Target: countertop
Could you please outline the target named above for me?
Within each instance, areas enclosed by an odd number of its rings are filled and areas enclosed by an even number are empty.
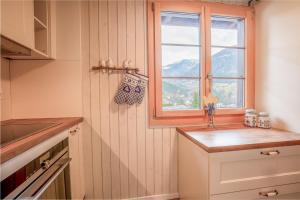
[[[300,133],[296,133],[274,129],[247,128],[242,125],[234,125],[230,126],[225,126],[212,129],[200,127],[177,128],[177,131],[202,148],[209,153],[243,150],[261,148],[268,148],[284,146],[300,145]]]
[[[0,123],[4,125],[9,124],[24,124],[47,123],[57,123],[57,125],[51,127],[46,129],[44,129],[20,140],[14,142],[4,146],[0,148],[1,156],[0,154],[1,160],[1,164],[10,159],[11,159],[20,154],[36,145],[65,130],[83,121],[83,117],[70,117],[66,118],[45,118],[23,119],[14,119],[3,121]]]

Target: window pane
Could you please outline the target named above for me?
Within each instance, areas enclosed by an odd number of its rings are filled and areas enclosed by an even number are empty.
[[[218,97],[219,103],[218,101],[217,108],[240,108],[244,107],[244,80],[236,79],[214,79],[213,82],[213,94]]]
[[[199,58],[199,47],[194,47],[172,46],[168,46],[162,45],[162,76],[165,77],[198,77],[200,76],[199,69],[200,71]]]
[[[199,45],[199,32],[200,34],[199,18],[200,18],[198,14],[179,13],[171,12],[162,12],[161,15],[161,41],[162,43],[183,44],[188,44]]]
[[[164,111],[177,110],[192,110],[199,109],[200,107],[200,84],[199,80],[191,79],[170,79],[164,78],[162,82],[162,106]]]
[[[244,47],[245,45],[244,39],[245,35],[245,19],[241,18],[215,16],[213,17],[212,18],[212,28],[211,32],[212,36],[212,45],[215,46],[235,46]]]
[[[215,77],[244,77],[245,61],[244,57],[245,53],[244,49],[223,48],[212,48],[212,53],[211,51],[212,57],[212,75]]]

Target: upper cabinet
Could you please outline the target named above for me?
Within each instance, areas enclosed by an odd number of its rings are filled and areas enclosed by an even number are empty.
[[[56,54],[55,47],[55,30],[56,12],[55,1],[45,0],[25,0],[11,1],[5,0],[1,2],[1,35],[5,37],[0,38],[5,41],[1,47],[3,51],[2,56],[7,58],[16,59],[54,59]],[[20,48],[16,48],[19,44],[23,49],[21,53]],[[26,50],[27,47],[29,53],[25,54]]]
[[[34,47],[34,26],[33,22],[34,6],[34,0],[23,0],[13,1],[5,0],[1,2],[1,34],[6,37],[10,39],[27,47],[32,48]]]
[[[55,53],[53,45],[54,37],[53,38],[54,32],[54,24],[55,8],[54,3],[56,2],[52,2],[47,0],[34,0],[34,39],[35,37],[34,47],[35,49],[43,54],[54,57]]]

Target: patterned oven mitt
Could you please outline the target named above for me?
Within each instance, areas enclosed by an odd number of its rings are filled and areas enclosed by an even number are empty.
[[[145,93],[145,89],[147,82],[147,81],[141,78],[140,78],[137,83],[137,86],[135,87],[134,94],[134,98],[136,103],[141,104],[143,100]]]
[[[135,92],[138,85],[139,79],[140,81],[139,77],[129,74],[127,74],[125,75],[130,77],[130,86],[131,90],[128,96],[127,100],[127,104],[132,105],[136,103],[136,99],[135,96],[136,92]]]
[[[127,104],[131,105],[135,103],[134,98],[134,90],[137,85],[138,80],[139,80],[138,78],[134,76],[129,74],[125,74],[124,78],[123,78],[120,86],[114,98],[115,102],[118,104],[129,103]]]

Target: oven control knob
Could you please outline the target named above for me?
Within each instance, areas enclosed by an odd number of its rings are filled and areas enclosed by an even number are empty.
[[[50,164],[50,161],[48,160],[46,160],[42,162],[41,165],[43,169],[45,169],[49,168]]]

